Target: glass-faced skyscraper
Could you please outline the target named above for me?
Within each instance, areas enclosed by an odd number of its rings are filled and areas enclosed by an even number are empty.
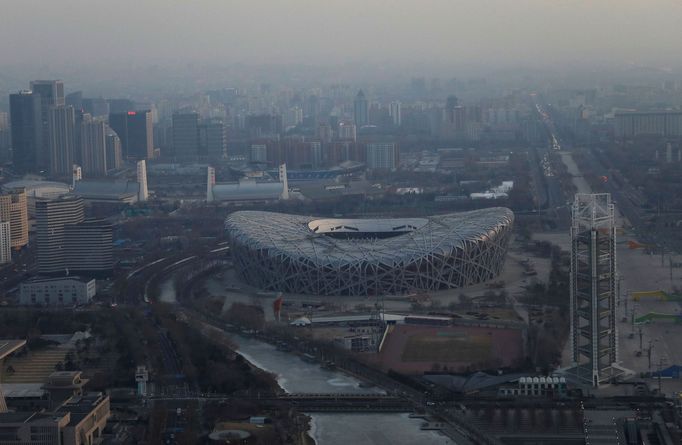
[[[111,113],[109,116],[109,125],[116,133],[121,140],[122,155],[124,159],[151,159],[153,156],[153,132],[151,111],[147,110],[143,111],[129,111],[122,113]]]
[[[29,90],[25,90],[18,93],[10,95],[11,134],[12,148],[13,146],[12,158],[15,170],[20,173],[33,172],[38,171],[38,154],[43,146],[43,136],[41,114],[41,103],[40,96]]]
[[[64,87],[62,80],[36,80],[30,82],[30,86],[33,93],[39,95],[41,104],[40,108],[40,112],[42,124],[42,145],[38,152],[37,158],[37,162],[40,169],[46,169],[50,168],[51,159],[50,150],[49,122],[50,118],[49,113],[51,108],[56,107],[63,107],[65,104]]]

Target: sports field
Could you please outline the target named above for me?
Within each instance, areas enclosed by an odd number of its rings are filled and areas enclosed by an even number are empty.
[[[402,360],[410,362],[434,362],[439,363],[462,362],[480,362],[488,360],[491,356],[491,337],[487,335],[468,335],[464,333],[441,331],[434,335],[420,334],[409,336],[403,350]]]
[[[390,369],[407,374],[419,374],[433,370],[435,366],[448,368],[453,371],[461,371],[501,366],[514,366],[524,358],[524,337],[521,329],[505,328],[497,328],[489,326],[436,326],[399,324],[390,328],[380,353],[370,359],[386,370]]]

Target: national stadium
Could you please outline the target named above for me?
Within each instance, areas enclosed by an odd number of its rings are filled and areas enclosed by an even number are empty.
[[[387,218],[357,219],[315,218],[297,215],[258,211],[237,211],[228,216],[225,225],[231,244],[233,260],[237,272],[248,284],[261,289],[297,294],[352,296],[395,295],[424,291],[433,291],[470,286],[496,277],[502,270],[513,224],[514,216],[511,210],[499,207],[419,218]]]

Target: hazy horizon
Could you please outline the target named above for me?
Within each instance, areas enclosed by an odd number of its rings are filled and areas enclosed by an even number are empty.
[[[317,1],[303,0],[257,2],[209,0],[190,1],[164,0],[97,2],[82,0],[2,0],[0,20],[0,59],[9,65],[69,67],[83,65],[104,68],[111,64],[156,65],[195,63],[223,65],[236,64],[306,64],[326,66],[367,63],[408,64],[500,68],[525,66],[552,69],[583,64],[598,66],[653,66],[661,68],[679,68],[677,57],[682,47],[677,26],[682,18],[682,4],[673,0],[476,0],[425,0],[421,2],[403,2],[372,0]]]

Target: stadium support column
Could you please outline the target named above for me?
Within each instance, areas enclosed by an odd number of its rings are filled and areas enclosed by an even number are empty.
[[[138,196],[138,202],[143,202],[148,200],[147,172],[146,169],[146,160],[141,160],[137,162],[137,181],[139,185]]]
[[[283,189],[281,197],[281,199],[286,200],[290,199],[289,198],[289,194],[288,183],[286,163],[284,163],[279,166],[279,180],[283,185]]]
[[[215,185],[215,168],[209,166],[207,169],[207,181],[206,202],[214,202],[213,188]]]
[[[572,358],[578,379],[595,387],[615,375],[617,358],[617,337],[615,317],[617,286],[616,254],[615,250],[616,234],[614,220],[614,206],[611,201],[610,194],[577,194],[573,205],[571,234],[572,246],[571,256],[570,319]]]

